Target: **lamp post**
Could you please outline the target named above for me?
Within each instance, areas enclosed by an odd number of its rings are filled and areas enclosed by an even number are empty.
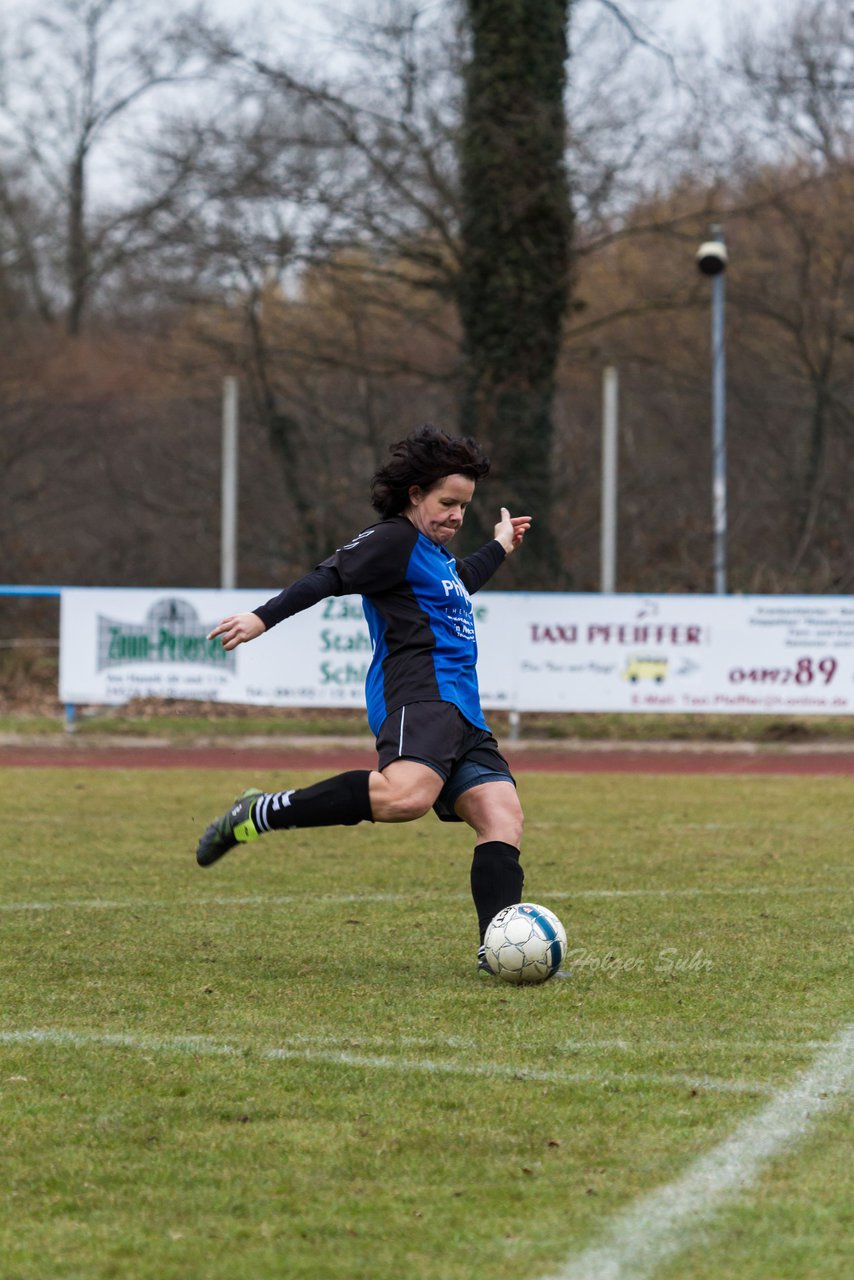
[[[713,557],[715,594],[726,594],[726,539],[727,517],[726,450],[726,388],[724,311],[725,307],[725,271],[729,260],[721,226],[713,226],[710,230],[711,238],[700,246],[696,258],[699,271],[711,280],[712,327],[711,342],[712,376],[712,446],[713,476],[712,493],[714,550]]]

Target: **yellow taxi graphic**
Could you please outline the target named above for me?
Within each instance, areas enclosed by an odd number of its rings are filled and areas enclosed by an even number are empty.
[[[668,670],[668,659],[659,657],[641,656],[628,657],[626,668],[622,673],[622,677],[632,683],[636,683],[640,680],[651,680],[657,683],[662,683],[666,677]]]

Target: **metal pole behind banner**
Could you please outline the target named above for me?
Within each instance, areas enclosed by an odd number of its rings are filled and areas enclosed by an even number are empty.
[[[616,588],[617,524],[618,409],[618,370],[608,365],[603,374],[601,517],[600,588],[601,592],[614,592]]]
[[[714,590],[716,594],[726,594],[726,560],[727,510],[725,393],[726,372],[725,362],[724,312],[725,308],[725,275],[722,271],[712,279],[712,346],[713,474]]]
[[[713,571],[715,594],[726,594],[726,542],[727,520],[726,445],[725,401],[726,393],[725,340],[725,289],[724,278],[728,263],[728,253],[721,226],[715,225],[710,228],[710,239],[701,244],[695,257],[699,272],[711,280],[711,306],[712,322],[711,345],[712,383],[712,462]]]
[[[223,385],[222,444],[221,536],[221,588],[232,589],[236,587],[237,554],[238,476],[238,379],[233,376],[226,376]]]

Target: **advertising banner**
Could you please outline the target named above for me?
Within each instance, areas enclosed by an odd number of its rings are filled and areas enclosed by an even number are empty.
[[[483,657],[480,670],[484,706],[508,706],[521,711],[584,711],[809,714],[851,714],[854,710],[854,601],[847,597],[587,595],[486,593],[475,598],[488,606],[489,626],[478,625]]]
[[[529,711],[595,711],[802,714],[854,714],[854,601],[847,597],[628,595],[482,592],[473,598],[480,654],[479,677],[484,708]],[[280,706],[361,706],[371,646],[358,595],[329,599],[284,622],[261,638],[228,654],[205,636],[224,615],[250,610],[274,592],[72,588],[61,593],[60,698],[67,703],[121,704],[135,697],[163,697]]]

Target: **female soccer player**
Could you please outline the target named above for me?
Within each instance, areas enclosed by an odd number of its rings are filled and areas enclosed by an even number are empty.
[[[230,651],[325,597],[360,592],[373,644],[373,655],[366,681],[367,713],[378,751],[378,769],[348,771],[305,788],[266,793],[251,787],[204,833],[197,848],[197,862],[206,868],[234,847],[274,830],[417,819],[432,807],[443,821],[466,821],[476,834],[470,882],[480,930],[479,969],[488,971],[482,952],[484,930],[498,910],[521,900],[523,874],[518,857],[524,819],[512,775],[482,714],[476,672],[477,647],[470,595],[482,587],[523,540],[532,518],[511,516],[504,507],[490,543],[460,561],[446,550],[461,526],[478,482],[491,465],[474,439],[452,437],[428,424],[391,448],[391,460],[372,478],[372,504],[381,517],[304,577],[252,612],[227,617],[209,634]]]

